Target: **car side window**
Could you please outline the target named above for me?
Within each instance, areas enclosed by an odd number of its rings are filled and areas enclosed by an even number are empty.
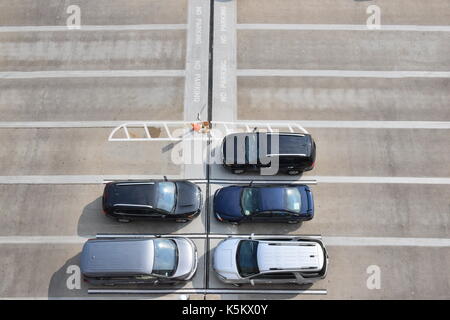
[[[263,280],[267,279],[268,280],[287,280],[296,279],[296,277],[294,273],[290,272],[280,272],[278,273],[269,273],[258,275],[252,278],[252,279],[256,280],[260,279]]]
[[[273,216],[276,217],[282,218],[286,217],[290,217],[292,215],[288,212],[282,211],[273,211]]]

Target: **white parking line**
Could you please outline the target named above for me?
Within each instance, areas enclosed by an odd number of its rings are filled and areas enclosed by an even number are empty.
[[[18,72],[13,71],[7,72],[0,72],[0,79],[28,79],[51,78],[93,78],[97,77],[102,78],[129,77],[185,77],[185,70],[82,70],[78,71],[66,70],[64,71],[40,71]]]
[[[424,32],[450,32],[450,26],[427,25],[429,26],[421,25],[381,25],[379,29],[370,29],[365,25],[339,24],[238,24],[236,29],[243,30],[288,30],[311,31],[382,31],[401,31]]]
[[[383,184],[427,184],[446,185],[450,184],[450,178],[434,177],[379,177],[345,176],[308,176],[307,178],[312,179],[316,179],[318,183],[348,183]]]
[[[264,127],[267,123],[274,127],[279,126],[285,126],[289,124],[302,126],[308,128],[368,128],[373,129],[377,128],[382,129],[450,129],[450,121],[342,121],[302,120],[293,122],[291,121],[246,121],[240,120],[235,123],[243,126],[247,124],[251,127],[258,126]],[[33,121],[28,121],[18,122],[12,121],[0,122],[0,129],[3,128],[115,128],[124,124],[137,124],[142,126],[147,121],[124,120],[122,121]],[[181,126],[186,125],[187,122],[181,121],[149,121],[147,125],[161,126],[162,128],[164,124],[175,125],[179,124]]]
[[[322,238],[325,245],[330,246],[402,246],[425,247],[450,247],[450,238],[412,238],[390,237],[328,237],[324,236]]]
[[[164,30],[181,30],[186,29],[186,24],[143,24],[139,25],[81,25],[79,29],[77,28],[70,28],[67,26],[0,26],[0,33],[23,32],[47,32],[76,31],[141,31]]]
[[[226,2],[214,1],[214,35],[213,68],[214,72],[213,79],[213,109],[212,120],[233,121],[237,118],[237,83],[236,79],[237,59],[237,42],[236,33],[237,11],[236,1],[228,1]]]
[[[401,247],[405,246],[418,247],[450,247],[450,238],[423,238],[401,237],[355,237],[333,236],[322,236],[323,243],[328,246],[397,246]],[[83,244],[90,238],[95,238],[96,234],[84,237],[74,236],[0,236],[0,245],[24,245],[47,244],[58,244],[62,245],[71,244]],[[215,235],[213,234],[208,237],[211,239],[224,239],[232,235]],[[181,237],[185,236],[191,238],[201,239],[202,235],[189,235],[177,234],[173,236]],[[248,237],[251,235],[234,235],[241,237]],[[202,238],[206,238],[206,234]],[[293,236],[292,234],[288,236]]]
[[[106,181],[123,180],[139,180],[164,179],[164,175],[31,175],[25,176],[0,176],[0,184],[102,184]],[[450,184],[450,178],[442,177],[378,177],[374,176],[370,177],[356,176],[305,176],[296,180],[286,180],[286,182],[311,183],[315,180],[319,183],[346,183],[381,184],[425,184],[446,185]],[[213,179],[211,183],[226,183],[234,182],[234,179],[223,180],[225,179]],[[266,180],[257,180],[253,179],[257,183],[267,182],[268,183],[280,183],[280,181]],[[177,175],[167,175],[167,179],[187,179]],[[204,181],[202,180],[192,178],[187,180],[200,181]],[[236,183],[242,182],[242,179],[236,180]],[[252,180],[250,177],[248,183]]]
[[[299,70],[277,69],[241,69],[237,71],[237,76],[246,77],[321,77],[331,77],[354,78],[450,78],[450,72],[440,71],[370,71],[348,70]]]
[[[0,184],[102,184],[107,181],[122,180],[139,180],[164,179],[164,175],[46,175],[34,175],[30,176],[0,176]],[[167,175],[167,179],[181,179],[181,177],[176,175]]]

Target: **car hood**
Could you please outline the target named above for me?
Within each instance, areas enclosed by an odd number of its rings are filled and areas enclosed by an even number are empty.
[[[172,277],[178,278],[179,277],[185,280],[189,280],[195,273],[197,266],[197,251],[195,245],[191,240],[184,238],[176,238],[175,241],[177,245],[178,251],[178,265],[176,271]]]
[[[214,198],[214,212],[224,217],[230,217],[239,218],[243,216],[241,211],[241,207],[240,203],[242,187],[230,186],[231,187],[226,187],[219,190],[216,194]]]
[[[218,244],[214,251],[213,260],[213,267],[214,271],[224,278],[229,279],[240,279],[236,263],[236,255],[237,247],[241,239],[226,239]]]
[[[175,214],[185,214],[189,213],[194,212],[200,209],[201,205],[201,191],[199,187],[192,183],[185,181],[176,182],[177,188],[177,201],[175,210]]]

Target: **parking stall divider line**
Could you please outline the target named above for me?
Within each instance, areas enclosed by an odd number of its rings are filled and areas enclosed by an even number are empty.
[[[294,124],[309,128],[323,128],[376,129],[450,129],[450,121],[390,121],[376,120],[372,121],[368,120],[343,121],[321,120],[280,121],[250,121],[240,120],[235,122],[236,125],[241,126],[247,123],[250,126],[266,126],[269,124],[272,126],[285,126]],[[185,125],[187,121],[146,121],[124,120],[122,121],[114,120],[112,121],[0,121],[0,129],[29,128],[116,128],[125,124],[131,126],[156,125],[162,126],[165,124],[170,126],[179,125]]]
[[[344,24],[237,24],[237,30],[279,30],[310,31],[370,31],[374,32],[379,31],[398,31],[421,32],[450,32],[450,26],[440,25],[380,25],[378,29],[371,29],[366,25]]]
[[[166,70],[75,70],[53,71],[6,71],[0,72],[0,80],[5,79],[5,80],[24,79],[37,79],[60,78],[109,78],[152,77],[185,77],[185,70],[168,69]]]
[[[89,289],[88,292],[90,294],[159,294],[163,293],[166,294],[236,294],[292,294],[315,295],[326,295],[328,290],[322,289],[307,289],[303,290],[281,289],[207,289],[201,288],[193,289],[136,289],[132,290],[126,289]]]
[[[140,24],[138,25],[81,25],[80,27],[66,26],[60,25],[62,26],[0,26],[0,33],[17,33],[24,32],[28,33],[33,32],[72,32],[76,31],[80,32],[91,31],[148,31],[181,30],[185,30],[188,26],[185,24]]]
[[[237,69],[237,76],[242,77],[327,77],[350,78],[387,78],[392,79],[415,78],[450,78],[450,72],[444,71],[388,71],[342,70],[320,70],[278,69]]]

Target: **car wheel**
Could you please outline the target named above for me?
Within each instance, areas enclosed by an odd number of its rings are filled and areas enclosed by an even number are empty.
[[[234,169],[231,171],[235,174],[242,174],[246,171],[243,169]]]
[[[121,223],[129,223],[132,221],[130,219],[120,218],[118,218],[117,221]]]
[[[286,173],[288,173],[288,175],[299,175],[300,173],[300,171],[298,170],[290,170]]]
[[[290,220],[286,223],[291,224],[297,224],[300,222],[297,220]]]
[[[178,223],[184,223],[188,222],[188,219],[176,219],[175,221]]]

